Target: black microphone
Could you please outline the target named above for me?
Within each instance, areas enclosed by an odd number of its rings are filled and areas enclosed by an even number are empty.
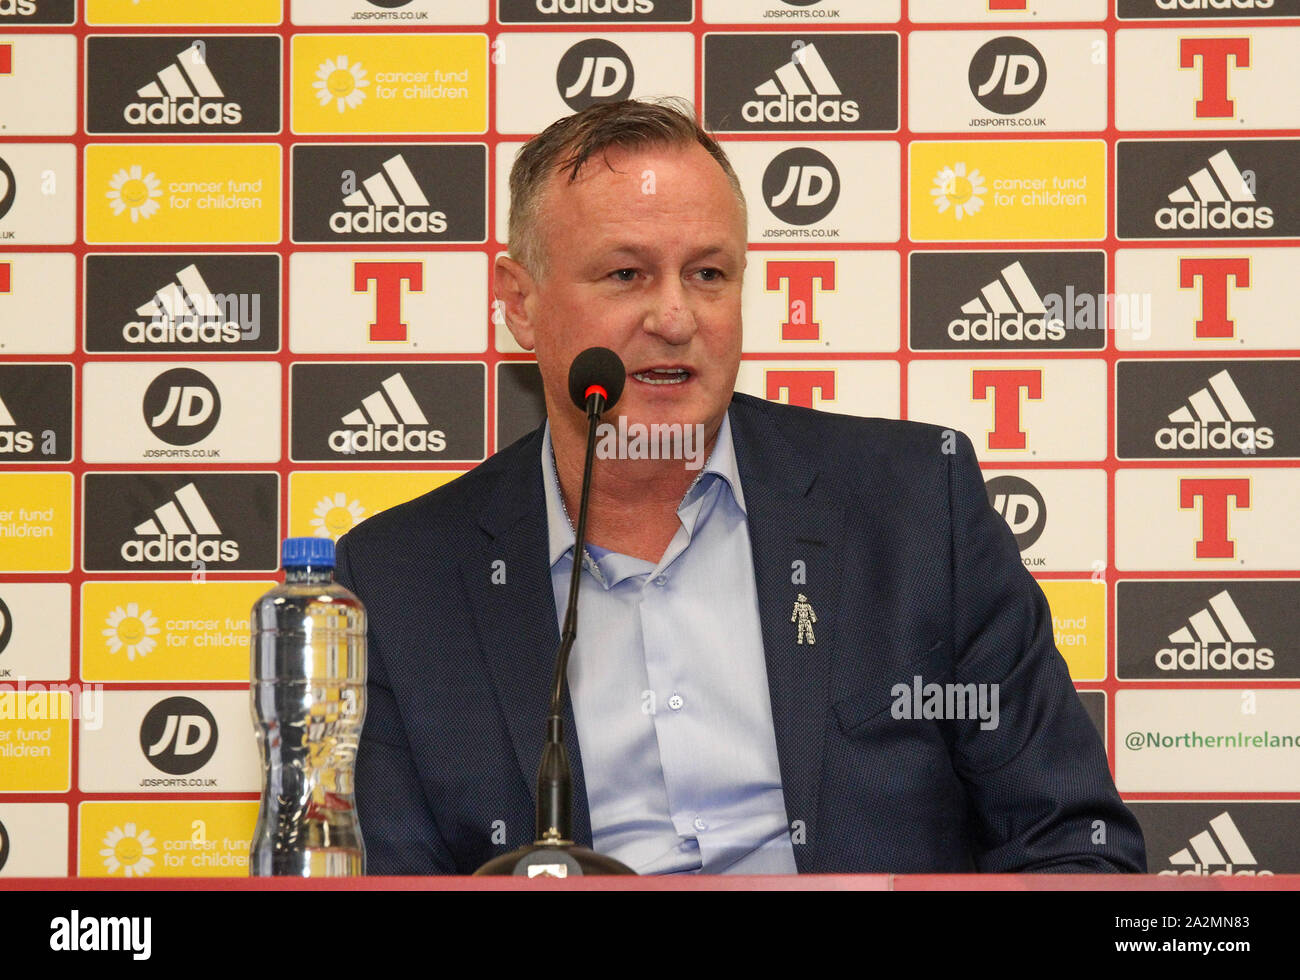
[[[590,875],[632,875],[636,872],[620,862],[573,843],[571,831],[572,786],[571,771],[565,750],[562,712],[568,659],[577,635],[577,603],[585,545],[585,530],[599,416],[618,401],[626,381],[625,367],[616,353],[604,347],[591,347],[579,354],[572,364],[569,376],[569,392],[574,404],[588,416],[588,432],[568,599],[556,660],[553,686],[546,726],[546,738],[538,774],[535,842],[493,859],[475,871],[475,875],[558,877]]]
[[[591,347],[579,354],[572,364],[569,376],[569,390],[571,398],[576,406],[591,416],[593,411],[597,416],[616,404],[624,388],[626,377],[625,367],[617,354],[608,348]],[[589,400],[596,394],[603,396],[603,404],[597,405]]]

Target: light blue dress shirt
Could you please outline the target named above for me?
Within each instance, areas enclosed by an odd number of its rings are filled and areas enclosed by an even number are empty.
[[[579,602],[578,637],[566,671],[581,751],[595,850],[621,860],[642,875],[683,872],[762,874],[797,872],[780,776],[745,508],[728,418],[724,418],[712,455],[677,509],[680,525],[658,564],[589,545]],[[548,523],[549,555],[557,618],[562,625],[573,559],[574,534],[559,491],[548,422],[541,451]]]

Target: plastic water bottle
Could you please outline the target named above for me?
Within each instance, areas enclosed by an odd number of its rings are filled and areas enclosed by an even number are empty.
[[[290,538],[283,541],[282,558],[286,582],[263,595],[252,607],[251,704],[263,765],[261,805],[250,854],[251,876],[335,877],[364,874],[365,852],[354,804],[354,761],[365,710],[366,660],[366,624],[364,607],[355,595],[333,581],[334,547],[330,538]]]

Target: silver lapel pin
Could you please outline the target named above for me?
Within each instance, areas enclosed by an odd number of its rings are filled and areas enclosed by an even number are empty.
[[[813,625],[817,620],[815,612],[804,594],[800,593],[794,605],[790,621],[797,624],[797,643],[802,645],[806,641],[810,646],[815,643]]]

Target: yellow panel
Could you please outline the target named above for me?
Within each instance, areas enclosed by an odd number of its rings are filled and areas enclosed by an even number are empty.
[[[0,770],[3,774],[0,787],[4,792],[67,792],[70,788],[71,729],[74,700],[69,692],[47,692],[43,684],[0,683]]]
[[[281,153],[279,145],[235,144],[180,145],[138,144],[90,144],[86,150],[85,183],[85,233],[87,243],[157,244],[277,244],[281,236]]]
[[[283,19],[283,0],[85,0],[87,24],[95,25],[278,25]]]
[[[913,142],[910,149],[909,236],[916,241],[1019,241],[1100,240],[1106,236],[1106,149],[1104,141],[984,141],[974,142]]]
[[[351,134],[356,133],[405,134],[485,133],[487,126],[487,37],[480,34],[409,34],[294,35],[292,50],[292,130],[297,133]]]
[[[453,471],[425,472],[293,472],[289,479],[290,536],[322,536],[336,540],[357,523],[395,505],[417,497],[449,482],[461,473]]]
[[[81,678],[96,681],[186,681],[241,682],[249,680],[250,609],[256,599],[275,585],[272,581],[248,582],[88,582],[83,585],[81,609]]]
[[[72,567],[72,541],[73,479],[70,473],[0,473],[0,572],[69,572]]]
[[[1106,660],[1105,583],[1090,581],[1052,580],[1039,582],[1048,599],[1052,614],[1055,643],[1068,664],[1072,680],[1103,680],[1106,675]]]
[[[256,823],[258,808],[257,802],[117,801],[83,803],[79,810],[78,875],[85,877],[246,877],[248,873],[248,851]]]

